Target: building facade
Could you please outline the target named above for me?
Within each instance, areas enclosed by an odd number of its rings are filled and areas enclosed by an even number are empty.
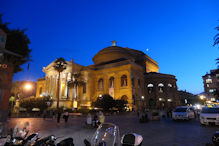
[[[217,91],[215,90],[219,91],[219,69],[214,69],[216,70],[210,70],[210,73],[206,73],[206,75],[202,76],[204,85],[204,90],[206,95],[208,99],[209,100],[213,100],[214,102],[215,98],[215,95],[213,94]]]
[[[159,96],[149,96],[146,86],[146,84],[151,83],[156,83],[161,80],[153,77],[155,76],[159,76],[159,78],[163,78],[162,82],[164,86],[168,86],[169,80],[173,87],[177,90],[176,84],[176,80],[174,76],[162,74],[158,74],[159,68],[158,63],[144,53],[143,52],[125,47],[120,47],[115,45],[115,42],[113,46],[107,47],[99,51],[93,58],[94,65],[84,66],[75,63],[72,59],[71,63],[67,61],[67,68],[61,73],[59,98],[60,96],[60,107],[72,108],[72,107],[80,109],[91,109],[91,103],[95,101],[99,97],[105,94],[109,94],[115,99],[122,99],[128,101],[128,105],[130,109],[136,109],[144,107],[149,107],[149,99],[155,99],[163,98],[163,100],[172,99],[170,102],[175,102],[176,96],[168,95],[166,91],[164,97],[159,94]],[[46,78],[38,80],[37,87],[37,91],[36,96],[38,97],[43,96],[43,93],[51,96],[56,102],[57,92],[57,83],[58,73],[53,69],[54,62],[53,62],[42,70],[46,73]],[[75,81],[84,83],[76,86],[68,86],[69,81],[70,83]],[[73,74],[80,74],[80,76],[75,77]],[[154,72],[154,75],[150,75],[150,72]],[[144,101],[142,101],[142,97],[144,97]],[[54,101],[54,106],[56,103]],[[175,94],[175,91],[172,93]],[[166,97],[167,96],[172,96],[170,97]],[[152,78],[148,77],[151,76]]]

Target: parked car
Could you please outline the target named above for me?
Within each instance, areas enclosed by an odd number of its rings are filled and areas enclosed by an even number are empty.
[[[200,123],[203,125],[207,125],[212,124],[219,125],[219,107],[206,107],[202,108],[202,110],[200,114]]]
[[[175,120],[188,120],[193,119],[195,118],[195,114],[194,109],[193,107],[181,106],[180,107],[176,107],[176,108],[172,113],[172,119]]]
[[[151,116],[151,120],[154,121],[159,121],[160,119],[160,117],[159,112],[152,112]]]

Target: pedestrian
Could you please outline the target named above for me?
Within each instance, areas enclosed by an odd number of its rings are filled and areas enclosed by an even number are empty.
[[[43,117],[44,121],[46,119],[46,115],[47,113],[45,109],[43,112]]]
[[[57,118],[57,123],[60,123],[61,113],[60,109],[59,111],[58,109]]]
[[[86,123],[89,127],[90,126],[92,125],[92,117],[90,113],[88,113]]]
[[[93,121],[93,127],[97,128],[99,124],[97,113],[95,113],[93,119],[92,123]]]
[[[68,111],[65,111],[64,115],[63,116],[63,117],[65,121],[66,124],[68,121],[69,115]]]
[[[55,112],[56,111],[52,110],[52,118],[55,119]]]
[[[140,115],[140,110],[138,108],[137,113],[138,119]]]
[[[100,124],[103,124],[105,120],[105,116],[104,115],[100,110],[99,115],[99,120]]]

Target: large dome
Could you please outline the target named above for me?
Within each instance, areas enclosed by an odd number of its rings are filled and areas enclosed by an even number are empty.
[[[137,56],[140,55],[144,55],[144,53],[140,51],[135,50],[127,48],[125,48],[117,46],[109,46],[111,47],[107,47],[99,51],[93,58],[93,60],[94,64],[98,64],[108,62],[114,60],[120,59],[123,58],[123,59],[136,58],[136,54]]]

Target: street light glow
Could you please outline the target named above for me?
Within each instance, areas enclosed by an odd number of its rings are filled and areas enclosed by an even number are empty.
[[[144,96],[140,97],[143,99],[144,99]]]
[[[25,86],[26,91],[27,90],[30,90],[32,88],[31,84],[27,83]]]
[[[202,100],[206,97],[204,95],[200,95],[200,99]]]

